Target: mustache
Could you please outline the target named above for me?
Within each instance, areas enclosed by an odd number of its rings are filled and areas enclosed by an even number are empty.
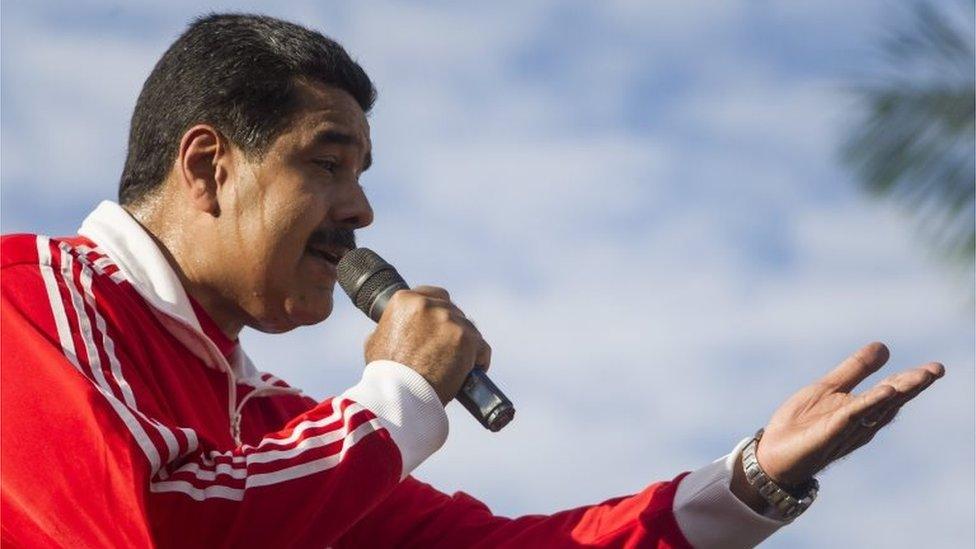
[[[316,245],[326,247],[341,247],[347,250],[356,248],[356,240],[354,230],[346,228],[336,228],[334,229],[323,229],[314,231],[309,239],[308,245]]]

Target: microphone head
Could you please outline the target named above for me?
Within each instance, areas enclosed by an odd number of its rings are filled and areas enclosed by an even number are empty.
[[[382,315],[382,306],[379,310],[375,310],[374,304],[380,296],[385,297],[380,304],[384,307],[392,289],[404,289],[408,287],[395,268],[370,249],[362,247],[351,250],[343,255],[337,266],[338,282],[357,308],[376,320]]]

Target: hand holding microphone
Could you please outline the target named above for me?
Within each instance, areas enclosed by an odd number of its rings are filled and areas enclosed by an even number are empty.
[[[423,286],[411,290],[393,267],[369,249],[359,248],[345,254],[338,266],[339,282],[358,308],[379,324],[365,344],[366,360],[387,359],[406,365],[421,374],[433,387],[444,404],[456,397],[488,430],[498,431],[514,417],[513,405],[485,374],[490,364],[491,350],[477,329],[451,301],[447,291],[437,287]]]
[[[423,376],[433,387],[445,405],[457,394],[465,378],[476,364],[487,369],[490,362],[490,349],[476,328],[452,302],[446,290],[430,286],[421,286],[416,288],[397,291],[391,298],[375,330],[367,340],[365,346],[366,363],[379,359],[388,359],[408,365]]]

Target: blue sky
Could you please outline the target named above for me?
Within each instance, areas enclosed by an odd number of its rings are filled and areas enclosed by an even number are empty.
[[[675,2],[575,2],[487,3],[462,8],[453,3],[354,2],[323,7],[321,2],[223,3],[4,2],[0,35],[2,143],[0,229],[70,235],[97,201],[114,197],[131,111],[142,83],[155,61],[191,17],[209,10],[262,11],[316,28],[342,42],[374,78],[381,96],[371,117],[375,165],[364,180],[377,220],[359,239],[394,261],[410,282],[445,285],[494,346],[492,376],[518,405],[518,419],[503,432],[490,436],[453,404],[451,440],[416,473],[443,490],[465,489],[504,515],[549,512],[632,492],[718,457],[763,424],[781,401],[867,341],[883,340],[892,348],[892,370],[940,359],[949,373],[870,445],[823,474],[821,498],[805,516],[767,542],[769,547],[972,547],[974,537],[974,312],[963,281],[925,249],[905,212],[864,195],[837,161],[837,147],[858,111],[846,89],[877,68],[876,44],[906,11],[901,2]],[[325,324],[275,336],[246,332],[245,346],[258,364],[318,397],[340,392],[357,380],[369,322],[342,299]]]

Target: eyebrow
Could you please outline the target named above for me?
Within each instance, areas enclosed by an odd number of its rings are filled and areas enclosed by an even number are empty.
[[[352,135],[338,130],[324,130],[317,133],[313,138],[314,143],[325,145],[336,145],[334,144],[349,146],[364,146],[360,140]],[[372,158],[371,151],[367,151],[363,163],[362,171],[364,172],[369,169],[372,164]]]

